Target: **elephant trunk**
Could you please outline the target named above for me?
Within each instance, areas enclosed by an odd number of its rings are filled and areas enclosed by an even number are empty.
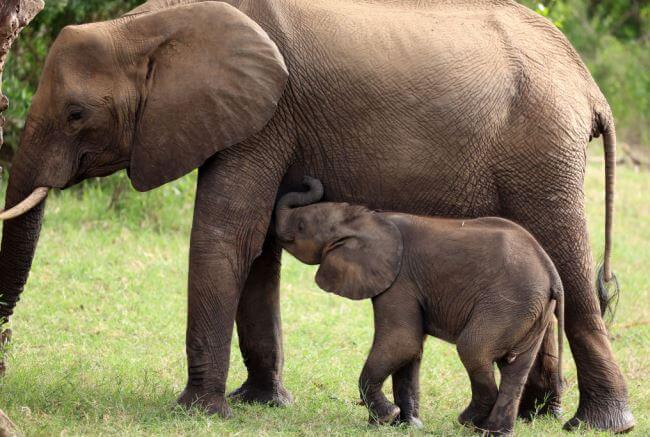
[[[278,202],[276,208],[276,234],[285,240],[286,235],[283,231],[286,227],[287,221],[291,208],[305,206],[317,202],[322,199],[324,192],[322,183],[317,179],[305,175],[302,183],[310,189],[305,192],[292,192],[284,195]]]
[[[26,282],[31,266],[40,233],[47,190],[37,190],[40,200],[18,217],[4,222],[0,250],[0,317],[6,320],[12,313]],[[5,204],[8,210],[16,206],[24,205],[24,200],[34,193],[32,181],[26,168],[21,165],[20,151],[15,160],[9,179]]]
[[[304,206],[319,201],[323,195],[323,187],[321,182],[317,179],[307,176],[305,176],[302,183],[310,189],[306,192],[292,192],[285,195],[277,202],[277,210],[287,210],[294,207]]]

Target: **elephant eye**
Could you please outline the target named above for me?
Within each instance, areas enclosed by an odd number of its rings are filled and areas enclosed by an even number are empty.
[[[297,225],[297,228],[299,232],[304,232],[305,228],[305,224],[303,220],[300,220]]]
[[[83,110],[79,108],[74,108],[69,110],[68,115],[67,121],[70,123],[81,120],[83,116]]]
[[[68,106],[68,123],[73,123],[82,119],[84,115],[84,111],[83,108],[78,105],[73,104]]]

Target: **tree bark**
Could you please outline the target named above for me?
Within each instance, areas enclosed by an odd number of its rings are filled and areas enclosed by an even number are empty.
[[[6,415],[1,409],[0,411],[0,437],[11,437],[16,436],[19,434],[15,425]]]
[[[1,91],[2,78],[2,74],[8,53],[19,32],[43,9],[44,5],[43,0],[4,0],[0,6],[0,147],[3,142],[3,129],[5,120],[2,114],[8,107],[8,100]]]
[[[2,92],[2,75],[6,59],[9,51],[19,32],[43,9],[44,5],[43,0],[4,0],[0,6],[0,147],[3,143],[3,131],[5,120],[2,114],[7,108],[9,103],[7,98]],[[12,421],[0,409],[0,437],[13,436],[18,434],[16,427]],[[3,374],[5,366],[4,361],[0,359],[0,367]],[[5,331],[2,334],[4,344]]]

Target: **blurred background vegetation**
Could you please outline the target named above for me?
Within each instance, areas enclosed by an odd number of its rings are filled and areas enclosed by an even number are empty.
[[[541,1],[519,0],[525,5],[552,20],[567,36],[578,50],[612,106],[616,121],[620,141],[650,149],[650,0],[554,0]],[[6,166],[18,144],[30,102],[36,88],[48,49],[60,30],[67,24],[82,23],[114,18],[140,4],[145,0],[45,0],[45,8],[23,32],[16,42],[12,50],[4,76],[4,89],[10,100],[5,137],[5,144],[0,151],[0,161]]]

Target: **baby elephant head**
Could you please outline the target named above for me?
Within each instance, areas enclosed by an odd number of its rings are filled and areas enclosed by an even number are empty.
[[[363,207],[350,205],[346,203],[317,203],[323,196],[323,185],[315,178],[305,177],[304,184],[309,187],[309,191],[288,193],[279,200],[276,210],[276,233],[284,248],[298,259],[308,264],[320,264],[316,279],[317,284],[324,290],[352,299],[370,298],[379,294],[391,286],[400,271],[403,247],[401,233],[391,221]]]

